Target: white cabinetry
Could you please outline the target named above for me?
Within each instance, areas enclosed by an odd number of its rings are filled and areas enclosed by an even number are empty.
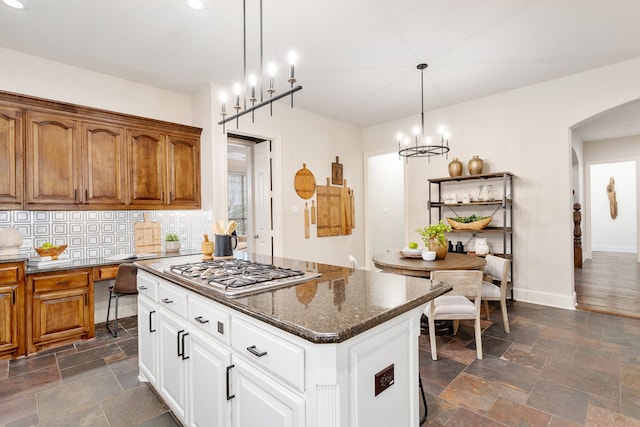
[[[424,307],[417,307],[340,343],[314,343],[281,330],[139,269],[138,284],[147,288],[147,293],[139,296],[140,380],[149,380],[182,423],[189,426],[280,427],[368,426],[393,424],[400,419],[402,425],[418,427],[418,353],[419,319]],[[152,298],[147,294],[156,285],[158,297]],[[377,381],[385,384],[380,391],[374,386]]]

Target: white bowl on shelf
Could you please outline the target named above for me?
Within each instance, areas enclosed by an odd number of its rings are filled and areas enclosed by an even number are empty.
[[[427,250],[426,249],[422,251],[422,256],[423,260],[428,261],[432,261],[436,259],[436,252]]]

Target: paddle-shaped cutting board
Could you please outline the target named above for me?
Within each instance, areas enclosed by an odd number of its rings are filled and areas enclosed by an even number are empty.
[[[160,223],[149,221],[150,215],[148,212],[143,214],[144,221],[135,223],[134,225],[135,247],[136,253],[161,253]]]

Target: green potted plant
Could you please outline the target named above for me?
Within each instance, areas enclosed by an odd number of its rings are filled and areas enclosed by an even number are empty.
[[[167,233],[165,237],[165,251],[168,252],[178,252],[180,249],[180,239],[177,233]]]
[[[436,259],[444,259],[448,251],[448,241],[445,233],[449,232],[453,229],[441,220],[436,224],[432,224],[423,228],[420,228],[416,230],[422,237],[421,237],[426,247],[428,247],[430,251],[436,252]]]

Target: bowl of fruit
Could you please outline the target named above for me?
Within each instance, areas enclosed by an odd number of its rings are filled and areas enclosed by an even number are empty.
[[[67,247],[67,245],[54,245],[46,241],[41,247],[36,247],[35,249],[39,256],[44,257],[51,257],[52,260],[57,260],[59,256]]]

